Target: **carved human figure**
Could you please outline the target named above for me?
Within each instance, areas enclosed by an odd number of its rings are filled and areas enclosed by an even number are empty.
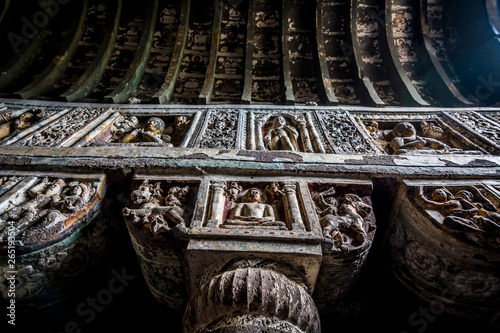
[[[17,221],[14,232],[16,235],[28,229],[46,216],[55,222],[55,217],[53,211],[57,209],[57,204],[62,200],[60,195],[65,185],[65,181],[62,179],[57,179],[49,183],[48,179],[44,178],[41,183],[28,190],[28,194],[32,199],[29,200],[20,205],[13,208],[2,214],[0,218],[0,224],[5,224],[7,221],[12,220]]]
[[[242,198],[242,202],[236,204],[229,212],[228,217],[224,224],[231,225],[256,225],[271,226],[286,227],[285,223],[280,221],[276,221],[276,215],[273,207],[268,204],[262,203],[262,191],[257,188],[249,188],[244,194]]]
[[[340,207],[334,196],[337,193],[333,187],[316,195],[314,199],[318,208],[316,212],[321,216],[320,221],[323,231],[324,237],[334,240],[334,246],[344,251],[348,251],[350,240],[352,238],[352,244],[357,246],[363,244],[367,236],[367,227],[364,219],[368,216],[371,211],[371,207],[363,202],[361,198],[357,195],[352,193],[344,195],[340,202]],[[368,229],[372,227],[368,225]]]
[[[170,136],[163,133],[165,129],[165,125],[164,121],[157,117],[152,117],[147,120],[145,124],[124,137],[122,140],[123,143],[146,142],[157,143],[168,147],[172,147],[171,140]]]
[[[390,141],[390,146],[396,155],[401,154],[408,153],[412,151],[422,150],[426,150],[430,152],[450,153],[463,151],[461,149],[453,148],[442,142],[432,138],[423,137],[417,136],[415,127],[410,122],[401,122],[396,125],[393,130],[384,132],[385,139]]]
[[[286,120],[283,116],[279,116],[274,119],[272,124],[272,128],[268,131],[264,139],[265,141],[265,145],[271,150],[286,150],[297,151],[297,146],[298,132],[294,127],[287,124]]]
[[[116,141],[117,140],[123,136],[124,134],[128,133],[139,126],[139,121],[137,117],[136,116],[132,116],[128,117],[122,115],[115,121],[111,127],[110,131],[112,136],[112,139]]]
[[[85,209],[95,191],[95,189],[89,184],[82,183],[78,181],[74,181],[65,187],[60,195],[61,199],[48,209],[47,213],[43,212],[38,215],[44,215],[41,222],[28,229],[26,233],[27,238],[37,237],[39,235],[50,229],[50,233],[58,233],[64,230],[64,222],[68,216],[77,212]]]
[[[475,187],[470,188],[478,195],[482,202],[475,202],[473,192],[466,190],[460,190],[454,196],[450,191],[445,188],[439,188],[434,190],[431,194],[431,200],[425,197],[423,188],[421,185],[417,198],[424,206],[433,208],[443,213],[444,217],[442,223],[445,228],[453,232],[466,233],[475,233],[485,237],[484,232],[491,232],[500,235],[500,214],[498,214],[496,206],[490,201]],[[499,245],[498,239],[494,242]]]
[[[35,117],[32,113],[28,112],[23,113],[16,118],[15,119],[16,114],[15,112],[11,114],[14,118],[9,118],[8,116],[4,116],[0,117],[0,139],[2,139],[17,131],[19,131],[32,125],[32,121],[34,121]]]
[[[231,182],[229,185],[228,189],[225,191],[227,191],[227,195],[231,202],[232,201],[236,201],[239,195],[242,190],[242,188],[239,184],[235,182]]]
[[[147,181],[144,181],[137,190],[133,191],[131,195],[131,199],[135,206],[139,206],[139,209],[133,209],[125,208],[123,212],[125,216],[130,216],[132,219],[132,223],[136,223],[141,222],[151,228],[154,233],[164,230],[167,231],[171,229],[168,222],[170,222],[180,230],[186,233],[185,222],[185,211],[184,204],[189,190],[189,186],[181,187],[173,186],[169,188],[165,197],[162,197],[162,191],[158,182],[154,185],[150,185]]]
[[[91,184],[75,181],[70,183],[66,189],[62,193],[62,200],[57,203],[57,207],[64,213],[72,213],[77,212],[83,210],[90,200],[95,190],[92,188]]]
[[[266,185],[265,191],[268,193],[272,200],[272,202],[276,202],[277,201],[284,195],[284,191],[281,188],[280,184],[276,182],[274,182],[267,186]]]
[[[422,121],[420,125],[422,130],[422,133],[427,137],[435,139],[441,139],[444,133],[443,129],[441,127],[437,126],[432,123],[424,121]]]

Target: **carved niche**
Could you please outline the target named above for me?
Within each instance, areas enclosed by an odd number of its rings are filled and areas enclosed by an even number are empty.
[[[317,122],[314,117],[310,112],[300,112],[290,113],[282,112],[264,113],[251,111],[249,114],[247,135],[248,149],[253,150],[286,151],[314,152],[321,153],[325,153],[325,148],[317,128]]]
[[[228,229],[265,229],[288,230],[307,230],[303,219],[297,194],[297,184],[293,182],[272,182],[268,183],[262,182],[254,183],[230,181],[226,182],[216,181],[212,181],[211,186],[212,187],[209,216],[206,225],[208,227],[216,227]]]

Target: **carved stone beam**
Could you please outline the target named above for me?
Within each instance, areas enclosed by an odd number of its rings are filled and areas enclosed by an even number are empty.
[[[127,72],[127,74],[113,92],[105,98],[114,100],[112,101],[117,104],[126,102],[133,94],[140,83],[142,77],[147,67],[153,43],[155,29],[158,16],[158,0],[148,1],[145,20],[144,32],[141,38],[140,43],[133,61]]]
[[[212,189],[212,197],[210,207],[210,217],[207,223],[207,227],[217,227],[223,223],[223,214],[225,202],[225,195],[226,183],[223,181],[212,181],[211,185]]]
[[[80,14],[77,20],[74,20],[72,27],[68,34],[68,36],[58,53],[47,67],[32,81],[26,87],[15,93],[24,99],[28,99],[34,97],[43,95],[51,91],[64,73],[70,62],[77,50],[81,36],[83,35],[87,15],[88,1],[82,1]]]
[[[171,101],[179,72],[187,41],[187,35],[189,28],[189,17],[191,2],[191,0],[182,1],[182,7],[180,17],[179,28],[174,50],[166,77],[165,81],[157,93],[153,97],[158,98],[159,104],[165,104]]]
[[[303,221],[301,216],[299,203],[297,197],[297,188],[295,183],[291,182],[286,182],[282,184],[286,195],[284,200],[286,217],[287,222],[292,230],[305,230]]]

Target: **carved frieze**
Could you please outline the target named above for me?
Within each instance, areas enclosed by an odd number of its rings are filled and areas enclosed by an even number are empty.
[[[41,108],[25,109],[7,109],[0,111],[0,144],[9,144],[9,139],[17,135],[18,137],[21,132],[26,132],[26,130],[35,128],[35,125],[43,120],[52,116],[58,112],[58,110]]]
[[[380,150],[387,154],[396,155],[439,154],[479,155],[486,153],[483,149],[476,145],[452,128],[439,118],[421,119],[416,118],[400,121],[395,121],[392,119],[387,119],[379,121],[373,120],[365,120],[361,125]]]
[[[20,190],[6,193],[2,202],[3,212],[0,217],[0,243],[7,243],[10,236],[14,236],[16,244],[29,246],[33,246],[56,239],[69,230],[81,218],[90,218],[85,215],[90,211],[89,205],[94,204],[98,197],[99,183],[81,181],[73,179],[53,178],[46,177],[42,179],[33,178]]]
[[[75,146],[98,145],[111,146],[115,145],[120,146],[143,146],[166,147],[185,147],[188,143],[198,122],[200,115],[172,113],[166,114],[149,115],[139,114],[120,114],[116,113],[105,121],[85,137],[75,144]]]

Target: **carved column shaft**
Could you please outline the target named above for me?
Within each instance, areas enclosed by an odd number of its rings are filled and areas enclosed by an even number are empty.
[[[251,150],[255,150],[255,115],[253,112],[249,112],[248,115],[249,130],[248,131],[249,134],[248,139],[248,149]]]
[[[258,145],[257,149],[260,150],[265,150],[265,148],[262,131],[263,122],[260,120],[258,120],[255,129],[256,140]]]
[[[309,135],[308,128],[307,130],[306,122],[301,121],[299,127],[299,128],[301,135],[303,145],[306,152],[312,153],[314,152],[313,147],[311,143],[311,139]]]
[[[217,227],[223,223],[223,215],[225,200],[225,190],[226,186],[225,182],[212,182],[212,197],[210,209],[210,217],[207,223],[207,227]]]
[[[285,198],[284,202],[285,206],[285,210],[287,217],[287,222],[291,224],[291,230],[305,230],[300,211],[300,207],[297,199],[296,192],[296,184],[292,183],[284,183],[283,188],[285,192]]]
[[[313,123],[313,120],[310,112],[306,114],[307,123],[307,127],[312,137],[312,141],[314,148],[315,149],[317,153],[326,153],[325,149],[323,145],[316,129]]]

